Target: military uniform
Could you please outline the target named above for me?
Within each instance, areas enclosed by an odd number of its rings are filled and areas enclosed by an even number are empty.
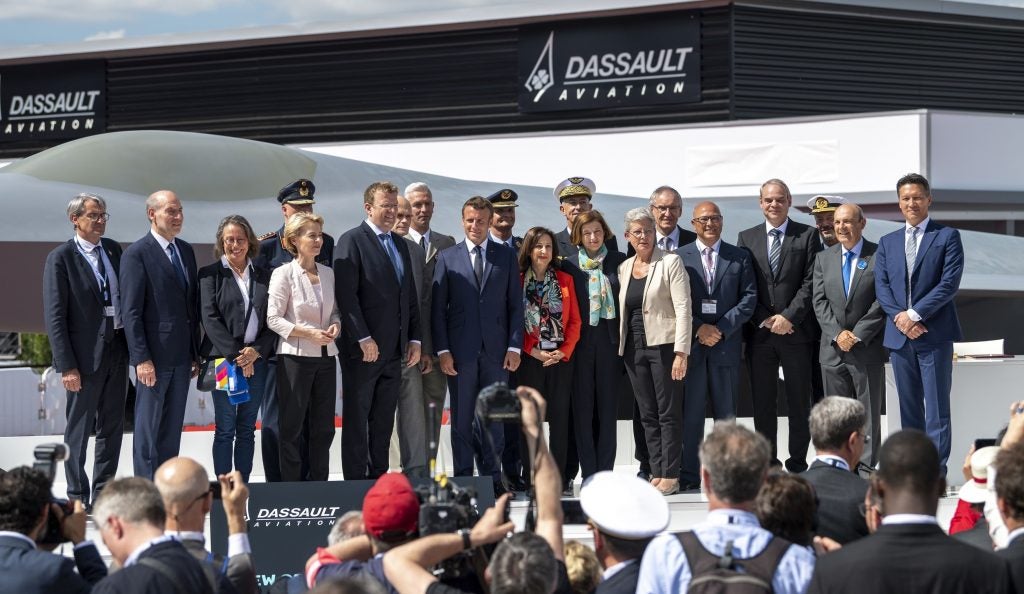
[[[293,260],[293,256],[284,248],[281,240],[284,232],[284,225],[278,230],[267,233],[258,237],[260,243],[258,261],[254,264],[263,266],[270,270],[274,269]],[[325,232],[323,238],[323,243],[320,254],[315,259],[317,263],[330,267],[333,265],[334,238]]]

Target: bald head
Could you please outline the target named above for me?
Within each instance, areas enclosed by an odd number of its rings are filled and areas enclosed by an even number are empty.
[[[160,190],[150,195],[146,201],[147,217],[151,222],[152,230],[170,242],[181,232],[184,218],[182,204],[174,192],[169,190]]]
[[[720,209],[714,202],[708,201],[703,201],[696,205],[693,212],[693,217],[692,221],[693,227],[699,239],[705,246],[712,247],[720,239],[723,228],[723,221]]]
[[[846,203],[839,206],[834,213],[833,227],[836,239],[848,250],[852,249],[861,240],[866,223],[861,207],[852,203]]]
[[[401,236],[407,236],[412,219],[412,209],[410,201],[399,194],[398,199],[398,207],[396,221],[392,231]]]
[[[206,470],[195,460],[185,457],[176,457],[167,461],[156,470],[154,481],[169,511],[174,506],[188,506],[198,497],[209,489],[209,480]]]

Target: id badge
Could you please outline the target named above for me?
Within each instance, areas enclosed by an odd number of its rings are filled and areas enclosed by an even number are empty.
[[[701,313],[709,315],[717,315],[717,300],[709,299],[703,299],[701,302]]]
[[[539,342],[541,350],[552,350],[556,349],[558,345],[555,342],[543,340]]]
[[[114,312],[114,308],[111,304],[111,306],[105,306],[104,309],[104,316],[108,317],[112,317],[116,314]]]

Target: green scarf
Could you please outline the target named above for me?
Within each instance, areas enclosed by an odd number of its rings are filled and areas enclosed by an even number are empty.
[[[596,326],[600,319],[615,319],[615,301],[610,282],[603,272],[603,261],[607,255],[608,251],[606,246],[602,245],[596,258],[591,259],[585,248],[581,247],[579,251],[579,263],[582,270],[589,272],[588,292],[589,296],[589,322],[590,326]]]

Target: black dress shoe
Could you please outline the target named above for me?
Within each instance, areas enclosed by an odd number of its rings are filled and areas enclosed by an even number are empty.
[[[513,477],[507,481],[509,490],[516,492],[525,492],[527,489],[526,483],[522,479],[518,477]]]
[[[496,499],[501,496],[509,492],[509,490],[505,485],[504,481],[500,480],[495,480],[493,483],[494,496]]]
[[[570,485],[563,488],[562,495],[564,497],[574,497],[574,486]]]
[[[650,482],[651,478],[650,474],[642,469],[637,473],[637,475],[636,476],[641,479],[647,482]]]
[[[690,494],[699,494],[701,491],[701,484],[698,480],[697,482],[680,482],[679,487],[679,493]]]

